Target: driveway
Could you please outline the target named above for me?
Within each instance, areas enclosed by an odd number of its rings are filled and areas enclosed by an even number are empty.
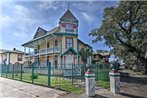
[[[57,90],[50,88],[39,86],[31,84],[18,81],[4,78],[0,77],[0,98],[58,98],[58,97],[66,94],[66,92]]]

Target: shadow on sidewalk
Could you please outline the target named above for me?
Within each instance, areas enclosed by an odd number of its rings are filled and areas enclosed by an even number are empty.
[[[145,98],[147,97],[138,96],[125,93],[121,93],[121,95],[126,97],[133,98]]]
[[[120,80],[122,82],[132,83],[143,84],[147,84],[147,77],[121,77]]]
[[[92,97],[88,97],[91,98],[107,98],[109,97],[105,97],[97,94],[96,95]]]

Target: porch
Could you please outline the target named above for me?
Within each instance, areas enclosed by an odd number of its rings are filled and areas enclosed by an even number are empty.
[[[35,56],[43,55],[52,53],[57,52],[55,53],[60,53],[60,47],[55,47],[53,48],[46,48],[34,51],[27,53],[26,52],[26,57]]]

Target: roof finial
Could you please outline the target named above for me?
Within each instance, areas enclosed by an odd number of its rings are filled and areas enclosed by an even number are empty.
[[[69,9],[70,3],[68,1],[68,11]]]

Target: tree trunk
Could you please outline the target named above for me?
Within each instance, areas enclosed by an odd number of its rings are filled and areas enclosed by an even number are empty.
[[[147,76],[147,59],[145,59],[144,65],[145,69],[144,72]]]
[[[143,57],[142,58],[139,54],[137,57],[142,63],[145,69],[144,70],[144,74],[146,74],[147,76],[147,58]]]

